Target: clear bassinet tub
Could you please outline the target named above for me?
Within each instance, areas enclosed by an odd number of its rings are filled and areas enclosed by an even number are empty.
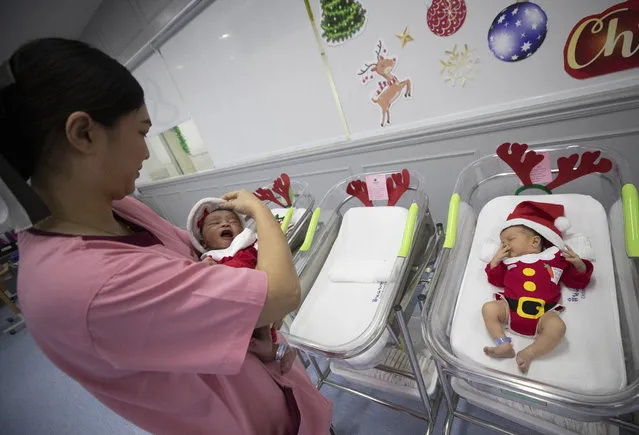
[[[305,236],[315,203],[315,198],[309,193],[308,183],[291,180],[287,174],[283,173],[273,182],[272,186],[264,186],[256,189],[255,195],[263,201],[269,208],[275,217],[282,225],[282,229],[286,234],[288,243],[294,253],[301,245]]]
[[[639,254],[639,227],[637,191],[630,182],[629,166],[622,157],[610,149],[571,145],[534,149],[539,153],[547,153],[555,179],[561,178],[565,183],[553,189],[552,195],[548,195],[543,186],[523,187],[517,174],[496,154],[482,158],[470,164],[459,175],[449,211],[446,239],[440,264],[422,318],[422,332],[435,360],[449,406],[454,408],[455,393],[464,398],[463,390],[454,388],[455,383],[465,383],[488,397],[496,397],[546,411],[552,414],[584,422],[597,422],[639,410],[639,278],[636,258]],[[526,199],[573,204],[565,207],[580,224],[582,230],[592,233],[593,245],[600,253],[594,268],[604,270],[607,263],[611,266],[601,277],[600,281],[608,280],[611,302],[605,315],[609,317],[605,335],[592,341],[595,345],[601,340],[608,340],[608,349],[613,349],[611,356],[597,354],[596,345],[587,358],[573,360],[574,366],[578,371],[581,365],[590,367],[591,379],[583,378],[579,386],[563,366],[555,369],[556,382],[548,382],[548,377],[527,375],[497,365],[485,364],[460,349],[455,316],[463,302],[460,297],[471,276],[478,281],[484,269],[472,275],[478,266],[475,256],[487,226],[482,223],[482,211],[498,202],[514,203],[525,198],[512,196],[518,191],[525,190]],[[604,173],[580,171],[600,156],[586,152],[601,152],[600,158],[610,160],[610,170]],[[571,352],[573,348],[569,347],[549,356],[540,365],[552,366],[554,359]],[[610,373],[611,382],[598,384],[597,366],[603,379],[607,375],[606,361],[617,373]],[[557,160],[574,154],[582,156],[579,162],[565,160],[558,167]],[[573,336],[570,346],[579,347],[579,340],[590,338]],[[577,301],[589,293],[588,287],[583,294],[568,294]],[[488,342],[467,342],[468,347],[482,347]],[[484,323],[476,323],[475,327],[485,333]],[[591,208],[601,219],[590,215]],[[606,320],[595,317],[590,323]],[[572,325],[566,320],[568,332]],[[481,304],[475,310],[481,312]]]
[[[387,325],[392,306],[399,300],[416,253],[414,247],[417,243],[430,238],[434,233],[434,226],[428,210],[428,200],[421,175],[413,171],[404,170],[400,173],[361,174],[345,179],[330,189],[313,213],[305,241],[295,258],[302,289],[302,305],[294,315],[288,331],[283,333],[290,344],[306,352],[342,362],[356,368],[371,368],[379,362],[390,336]],[[366,180],[369,176],[376,177],[381,186],[386,186],[387,200],[369,199]]]

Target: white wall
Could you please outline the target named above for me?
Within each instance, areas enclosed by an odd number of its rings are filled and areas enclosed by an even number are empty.
[[[186,105],[184,103],[179,91],[174,82],[161,57],[158,53],[154,53],[134,70],[133,74],[144,89],[146,105],[152,122],[152,126],[148,133],[150,137],[156,136],[166,130],[176,126],[189,119],[190,115]]]
[[[218,196],[228,191],[243,188],[251,190],[261,185],[267,184],[282,172],[286,172],[294,179],[308,182],[313,195],[319,201],[330,187],[345,177],[363,172],[390,171],[408,168],[417,170],[424,176],[430,200],[430,209],[436,221],[445,222],[450,197],[460,170],[475,159],[494,152],[497,146],[505,141],[527,143],[533,146],[564,145],[574,143],[612,147],[626,157],[633,171],[632,178],[626,182],[639,182],[639,154],[637,150],[639,143],[639,86],[630,89],[611,93],[605,96],[595,95],[566,102],[545,104],[527,109],[514,110],[506,115],[497,115],[469,121],[456,121],[399,135],[362,140],[349,145],[338,145],[301,153],[268,159],[237,167],[219,170],[177,179],[159,184],[139,187],[141,199],[178,226],[184,226],[188,212],[195,202],[205,196]]]
[[[563,69],[563,49],[570,30],[584,16],[601,12],[618,1],[614,0],[569,0],[561,2],[542,0],[536,2],[547,13],[549,31],[541,48],[528,59],[515,63],[507,63],[495,58],[488,48],[487,33],[493,19],[511,0],[466,0],[468,10],[465,23],[456,34],[444,38],[436,36],[426,26],[426,1],[406,0],[390,5],[387,0],[360,0],[367,11],[367,22],[360,35],[338,46],[322,45],[344,114],[342,122],[309,17],[302,1],[217,0],[159,48],[165,65],[197,126],[218,168],[230,167],[266,158],[370,138],[435,127],[450,122],[468,121],[540,105],[576,99],[593,94],[610,92],[639,85],[637,69],[585,80],[573,79]],[[391,108],[393,125],[380,128],[381,110],[370,100],[379,78],[364,86],[357,74],[362,66],[375,60],[375,46],[382,39],[388,57],[398,57],[398,63],[393,72],[400,80],[411,78],[413,88],[409,101],[402,96]],[[479,73],[463,87],[444,84],[440,62],[454,45],[461,49],[467,44],[479,59]],[[407,28],[414,40],[402,48],[396,34]],[[312,1],[316,25],[321,21],[320,1]]]
[[[405,128],[434,125],[446,120],[468,118],[482,114],[493,113],[545,102],[549,102],[609,89],[617,89],[639,83],[637,69],[586,80],[575,80],[564,71],[563,50],[570,31],[584,16],[599,13],[620,1],[617,0],[534,0],[548,15],[548,32],[545,40],[537,52],[527,59],[512,63],[499,60],[489,50],[487,36],[490,25],[502,9],[515,2],[511,0],[466,0],[467,12],[465,21],[459,32],[447,37],[436,37],[427,27],[425,20],[427,10],[424,0],[404,0],[390,5],[387,0],[362,0],[368,10],[366,28],[360,36],[340,46],[327,48],[328,57],[353,138],[377,135]],[[411,78],[414,88],[410,101],[396,101],[392,108],[393,124],[391,128],[379,126],[380,109],[368,99],[377,82],[361,85],[356,74],[364,64],[376,60],[374,50],[378,39],[383,40],[390,56],[396,56],[399,60],[394,72],[399,79]],[[446,57],[444,52],[456,44],[459,51],[467,44],[479,61],[477,77],[465,85],[453,87],[443,82],[440,61]],[[406,27],[415,40],[402,47],[396,35]],[[316,15],[320,21],[319,2],[312,2],[316,7]]]
[[[322,64],[297,51],[301,46],[310,51],[314,42],[297,3],[291,0],[263,3],[256,0],[217,1],[161,49],[170,72],[196,121],[207,144],[219,169],[139,188],[142,199],[177,225],[183,226],[190,207],[203,196],[219,195],[236,188],[252,189],[269,182],[283,171],[310,184],[312,193],[318,201],[333,184],[350,175],[370,171],[388,171],[409,167],[425,175],[435,220],[444,222],[450,197],[459,171],[474,159],[493,152],[501,142],[515,141],[538,145],[557,145],[573,143],[608,146],[625,154],[634,172],[639,171],[639,153],[635,152],[639,141],[639,84],[638,69],[581,81],[569,77],[563,70],[563,45],[572,26],[585,15],[601,12],[616,1],[603,0],[537,1],[548,14],[550,31],[541,49],[527,60],[511,65],[495,59],[487,48],[487,31],[493,19],[511,0],[469,0],[467,21],[458,33],[445,39],[433,36],[425,25],[426,7],[423,0],[404,0],[391,6],[382,0],[361,0],[369,15],[363,34],[339,47],[324,46],[352,138],[337,136],[338,141],[321,145],[323,139],[336,140],[336,114],[327,115],[335,101],[300,99],[308,90],[326,92],[328,84],[319,84],[316,73],[309,72],[309,86],[294,86],[274,100],[272,91],[300,68],[323,68]],[[398,101],[392,109],[393,127],[379,128],[380,109],[369,101],[371,89],[357,82],[357,73],[364,62],[370,62],[377,39],[382,37],[392,55],[400,57],[395,73],[399,78],[410,77],[415,87],[411,101]],[[480,59],[480,75],[464,87],[450,87],[441,80],[439,58],[456,43],[474,46]],[[395,35],[407,26],[415,39],[402,50]],[[292,106],[296,111],[289,120],[272,114],[289,114]],[[315,9],[315,19],[319,22],[322,16]],[[305,106],[303,100],[316,103]]]
[[[275,154],[279,151],[306,148],[317,144],[334,142],[344,135],[303,1],[293,0],[266,1],[252,0],[217,0],[161,47],[161,54],[217,166],[226,166]]]

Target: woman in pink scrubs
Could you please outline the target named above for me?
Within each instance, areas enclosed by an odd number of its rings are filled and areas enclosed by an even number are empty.
[[[140,85],[124,67],[100,51],[76,41],[43,38],[22,46],[0,69],[0,129],[5,136],[0,143],[0,154],[35,191],[50,211],[50,216],[19,235],[21,262],[17,291],[31,335],[50,360],[108,407],[140,427],[154,434],[286,435],[291,434],[327,435],[330,427],[332,405],[313,386],[299,361],[284,375],[273,355],[265,363],[247,351],[253,330],[282,318],[298,306],[300,297],[298,281],[286,240],[267,207],[245,190],[226,194],[227,207],[255,218],[261,245],[256,270],[214,266],[197,261],[186,232],[168,223],[143,204],[130,197],[144,160],[149,157],[145,138],[151,124]]]

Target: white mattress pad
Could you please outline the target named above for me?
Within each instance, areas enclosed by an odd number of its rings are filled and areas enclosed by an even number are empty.
[[[329,273],[336,262],[341,264],[353,261],[357,265],[396,260],[400,248],[408,212],[406,208],[396,207],[358,207],[349,209],[344,215],[338,235],[324,264],[314,284],[304,301],[290,328],[291,334],[330,349],[346,346],[351,349],[361,346],[371,346],[375,331],[374,318],[382,302],[394,297],[398,289],[398,283],[394,281],[374,282],[363,276],[362,282],[351,282],[332,280]],[[374,351],[382,355],[383,347],[377,344]],[[396,267],[400,267],[403,259],[398,259]],[[389,335],[383,334],[381,339],[386,340]]]
[[[494,300],[494,293],[500,289],[489,284],[484,270],[486,263],[481,259],[480,251],[486,239],[498,224],[504,221],[518,203],[525,200],[562,204],[565,208],[565,213],[571,224],[570,232],[585,234],[589,238],[594,254],[594,270],[590,284],[585,290],[579,291],[562,288],[562,304],[567,308],[561,315],[567,327],[566,335],[558,347],[548,354],[532,362],[529,372],[525,376],[531,379],[583,394],[601,395],[617,392],[626,386],[626,373],[624,361],[615,284],[615,275],[606,213],[602,205],[591,196],[572,194],[542,196],[506,196],[496,198],[486,204],[479,214],[471,251],[458,297],[451,329],[451,342],[454,353],[459,357],[491,368],[521,376],[514,359],[494,359],[484,354],[483,347],[494,345],[484,325],[481,311],[483,303]],[[512,338],[514,347],[517,352],[532,343],[532,339],[505,331]]]

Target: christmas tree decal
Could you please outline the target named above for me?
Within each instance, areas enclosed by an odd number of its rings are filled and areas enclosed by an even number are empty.
[[[322,33],[323,38],[331,45],[335,45],[340,44],[353,37],[362,30],[366,20],[366,11],[358,1],[350,0],[320,0],[323,15],[321,23]]]

